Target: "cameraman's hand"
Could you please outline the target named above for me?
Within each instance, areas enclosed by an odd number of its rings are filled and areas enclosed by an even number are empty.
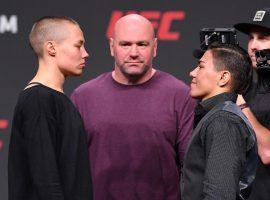
[[[236,103],[238,106],[246,103],[246,102],[243,97],[242,95],[238,95],[238,97]]]

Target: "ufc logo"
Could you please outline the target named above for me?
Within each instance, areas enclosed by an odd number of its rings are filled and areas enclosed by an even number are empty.
[[[8,120],[4,119],[0,119],[0,131],[2,129],[6,129],[8,126]]]
[[[0,141],[0,150],[2,150],[4,145],[4,143],[1,139]]]
[[[0,130],[2,130],[3,128],[3,130],[8,128],[8,120],[4,119],[1,119],[0,117]],[[0,138],[0,150],[2,150],[4,145],[4,143]]]
[[[0,34],[2,34],[7,32],[11,32],[12,34],[16,34],[18,31],[18,19],[16,15],[11,15],[9,19],[6,15],[0,15]]]
[[[180,39],[180,32],[178,32],[170,30],[170,29],[172,25],[173,21],[181,21],[185,19],[185,12],[183,11],[168,11],[164,12],[158,11],[142,11],[138,12],[134,11],[128,11],[124,13],[123,11],[113,11],[108,27],[106,35],[107,39],[111,37],[113,33],[113,28],[116,21],[123,16],[127,14],[137,13],[145,17],[149,20],[150,20],[157,34],[157,38],[160,40],[169,41],[175,41]]]

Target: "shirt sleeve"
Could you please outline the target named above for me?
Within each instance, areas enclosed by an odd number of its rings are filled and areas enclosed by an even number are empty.
[[[26,113],[29,116],[25,122],[24,120],[23,129],[27,158],[29,159],[27,160],[30,170],[30,174],[33,181],[34,186],[37,190],[39,196],[41,200],[63,200],[64,198],[63,190],[59,174],[55,149],[57,128],[55,119],[44,114],[43,113],[31,111],[32,112]]]
[[[77,94],[75,89],[70,96],[71,101],[72,101],[76,108],[77,108],[78,104],[77,99]]]
[[[82,110],[83,106],[82,104],[84,103],[80,97],[80,94],[79,96],[77,90],[74,90],[71,95],[70,98],[72,102],[81,115],[82,117],[84,113],[83,114],[84,109],[83,108]]]
[[[244,164],[245,158],[245,132],[248,131],[245,125],[238,120],[234,120],[224,116],[219,116],[212,119],[210,119],[210,123],[206,129],[201,129],[206,132],[202,134],[206,138],[202,138],[205,147],[206,159],[206,166],[204,179],[203,184],[203,188],[204,200],[214,200],[218,199],[227,200],[235,199],[237,195],[239,188],[239,179],[241,174],[241,170]]]
[[[194,99],[189,95],[189,90],[186,90],[184,95],[182,91],[178,94],[176,96],[175,102],[177,122],[177,136],[176,145],[178,158],[181,169],[182,165],[187,145],[191,137],[192,131],[193,131],[194,113],[196,103]]]

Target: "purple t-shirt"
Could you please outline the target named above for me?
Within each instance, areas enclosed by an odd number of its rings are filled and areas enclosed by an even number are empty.
[[[75,90],[72,95],[72,99],[81,114],[84,121],[88,136],[90,161],[93,185],[94,199],[101,200],[106,199],[115,199],[120,200],[124,199],[157,200],[173,200],[180,199],[180,173],[181,165],[186,147],[192,131],[195,102],[189,95],[189,88],[183,82],[164,72],[156,71],[155,75],[145,83],[137,85],[124,85],[117,82],[112,78],[112,73],[106,73],[82,85]]]

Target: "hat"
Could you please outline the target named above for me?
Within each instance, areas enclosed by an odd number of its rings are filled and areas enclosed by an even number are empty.
[[[249,34],[250,30],[253,28],[259,27],[262,28],[266,29],[270,31],[270,8],[262,8],[264,9],[257,10],[254,16],[255,17],[253,17],[246,22],[248,23],[239,23],[234,25],[235,28],[241,32],[246,33],[244,34]]]

